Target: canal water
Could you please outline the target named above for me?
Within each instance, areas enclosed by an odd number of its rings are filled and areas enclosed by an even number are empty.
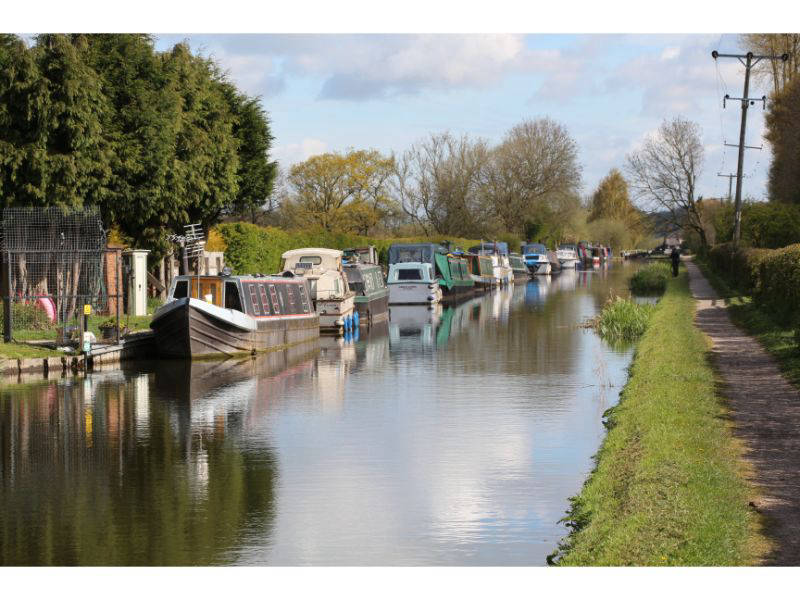
[[[217,362],[149,361],[75,378],[7,385],[0,388],[0,565],[543,565],[567,532],[560,520],[593,466],[592,459],[604,436],[602,413],[617,401],[633,351],[608,347],[593,331],[575,326],[598,312],[611,291],[625,291],[626,267],[615,265],[606,270],[570,272],[538,279],[449,308],[393,307],[390,322],[352,340],[329,340],[255,358]]]

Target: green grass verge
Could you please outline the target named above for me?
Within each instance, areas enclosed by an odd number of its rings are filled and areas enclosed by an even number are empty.
[[[754,302],[751,297],[743,294],[737,290],[705,261],[695,259],[695,262],[720,296],[726,300],[730,318],[738,326],[757,339],[766,350],[775,357],[781,370],[794,385],[800,387],[800,353],[793,328],[779,323],[771,317],[770,312]]]
[[[595,468],[565,519],[572,529],[554,560],[559,565],[743,565],[756,563],[767,545],[759,533],[758,515],[748,506],[748,499],[756,495],[745,479],[746,465],[741,458],[742,448],[732,435],[725,408],[715,393],[715,376],[707,359],[708,339],[693,325],[694,306],[685,272],[668,282],[666,293],[657,306],[638,345],[629,378],[618,405],[608,412],[609,432],[597,456]]]
[[[65,353],[59,351],[46,348],[39,348],[28,344],[14,343],[4,343],[0,342],[0,358],[7,359],[34,358],[44,358],[54,356],[61,356]]]
[[[32,329],[13,328],[12,333],[13,339],[18,341],[37,340],[55,340],[57,337],[56,327],[48,325]],[[152,320],[152,315],[136,316],[130,316],[122,315],[120,318],[120,326],[123,328],[127,326],[130,331],[135,331],[148,329]],[[93,332],[98,339],[102,338],[99,325],[109,319],[109,316],[96,315],[90,315],[89,320],[89,330]],[[0,338],[0,346],[2,346],[2,338]]]

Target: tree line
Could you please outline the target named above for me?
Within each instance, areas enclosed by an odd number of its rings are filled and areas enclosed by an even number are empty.
[[[241,93],[214,61],[192,53],[187,44],[177,44],[168,52],[156,52],[152,36],[131,34],[73,35],[38,35],[30,47],[18,36],[2,34],[0,38],[0,197],[4,206],[98,206],[105,224],[115,226],[129,243],[161,253],[169,249],[168,234],[180,231],[185,224],[199,222],[207,228],[229,215],[251,215],[271,193],[277,166],[267,158],[273,139],[268,118],[258,98]]]
[[[316,155],[281,172],[269,156],[273,141],[268,117],[258,98],[242,94],[213,60],[193,54],[187,44],[178,44],[166,52],[156,52],[153,38],[146,35],[39,35],[30,46],[15,35],[0,35],[0,196],[4,206],[99,206],[105,224],[114,226],[129,243],[151,249],[157,255],[169,250],[168,236],[193,221],[207,228],[221,221],[243,220],[286,227],[373,235],[414,235],[489,238],[503,234],[551,242],[582,239],[600,241],[618,248],[650,244],[647,211],[661,213],[674,228],[683,228],[703,246],[715,243],[715,212],[724,202],[699,196],[697,186],[704,159],[699,125],[680,116],[668,119],[587,197],[580,197],[582,174],[577,144],[564,125],[546,117],[519,122],[494,145],[481,138],[444,132],[430,134],[403,152],[384,154],[373,149],[353,149]],[[790,54],[790,61],[761,61],[758,73],[771,90],[766,135],[774,152],[769,174],[769,199],[778,203],[800,204],[799,125],[800,87],[797,34],[748,34],[741,39],[755,53]]]
[[[553,243],[591,238],[618,247],[633,247],[650,233],[643,215],[633,206],[624,177],[614,169],[589,198],[581,198],[581,166],[578,161],[578,147],[565,126],[549,118],[522,121],[510,129],[496,146],[483,139],[443,132],[427,135],[402,153],[383,154],[375,150],[351,150],[318,155],[291,166],[280,178],[278,190],[264,223],[290,228],[319,228],[329,232],[347,232],[363,235],[419,235],[485,239],[510,234],[518,239],[544,240]]]

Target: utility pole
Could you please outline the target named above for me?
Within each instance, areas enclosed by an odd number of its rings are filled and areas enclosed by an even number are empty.
[[[727,197],[729,203],[732,201],[732,184],[733,178],[737,178],[737,174],[726,174],[718,173],[717,176],[723,177],[727,177],[729,180],[729,189]]]
[[[787,52],[780,56],[766,55],[754,55],[751,51],[744,55],[738,54],[721,54],[714,50],[711,55],[716,61],[719,57],[728,58],[737,58],[745,68],[745,73],[743,97],[739,98],[731,98],[727,93],[723,100],[724,108],[727,100],[740,100],[742,109],[739,141],[738,148],[737,177],[735,207],[734,236],[733,240],[734,250],[738,248],[740,239],[741,221],[741,196],[745,142],[747,110],[749,106],[755,104],[756,100],[762,101],[764,108],[766,104],[766,95],[756,99],[748,98],[751,68],[764,59],[774,60],[779,59],[785,62],[790,58]]]

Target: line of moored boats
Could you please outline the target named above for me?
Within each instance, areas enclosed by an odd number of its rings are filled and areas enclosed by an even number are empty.
[[[553,252],[540,243],[522,243],[520,253],[511,253],[504,242],[484,242],[465,251],[433,243],[394,244],[388,248],[388,272],[383,271],[375,247],[345,249],[303,248],[283,252],[279,274],[233,275],[227,267],[218,275],[178,275],[171,283],[166,303],[157,310],[151,323],[160,356],[180,358],[226,356],[272,350],[315,339],[320,333],[338,335],[388,319],[390,305],[430,305],[458,301],[470,296],[540,275],[547,275],[582,265],[597,267],[611,256],[610,248],[583,243],[561,245]]]

